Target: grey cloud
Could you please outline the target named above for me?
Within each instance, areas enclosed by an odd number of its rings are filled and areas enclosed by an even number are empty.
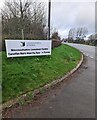
[[[91,2],[86,3],[82,2],[53,2],[52,5],[52,12],[51,16],[52,14],[51,18],[52,17],[51,21],[52,25],[58,29],[59,29],[60,33],[63,37],[63,33],[65,33],[64,37],[65,35],[66,37],[66,32],[63,31],[67,30],[67,31],[71,28],[76,27],[74,28],[80,27],[84,27],[84,26],[88,28],[89,34],[92,33],[96,32],[95,31],[94,27],[95,29],[95,3]]]

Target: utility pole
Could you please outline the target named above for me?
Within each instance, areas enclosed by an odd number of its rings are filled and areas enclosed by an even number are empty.
[[[21,30],[22,36],[22,40],[24,40],[24,35],[23,22],[23,7],[22,9],[23,5],[22,7],[22,1],[20,0],[20,6],[21,18],[21,28],[22,26]]]
[[[51,0],[49,0],[48,7],[48,40],[50,40],[50,23],[51,11]]]

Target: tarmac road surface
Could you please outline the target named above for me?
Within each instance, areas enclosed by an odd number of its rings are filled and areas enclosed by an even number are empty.
[[[86,56],[85,61],[79,70],[76,72],[69,78],[70,82],[65,82],[65,81],[55,88],[51,90],[37,100],[35,100],[39,102],[34,102],[34,105],[33,103],[27,104],[23,106],[19,106],[15,108],[10,109],[3,113],[3,117],[16,118],[95,118],[95,58],[95,47],[88,46],[75,44],[69,44],[70,45],[77,48],[83,52],[87,57]],[[65,43],[67,44],[69,43]]]

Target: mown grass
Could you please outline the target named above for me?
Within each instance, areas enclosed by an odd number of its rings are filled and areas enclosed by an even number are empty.
[[[56,48],[52,50],[52,55],[50,56],[31,57],[12,58],[7,58],[5,52],[2,52],[2,74],[3,72],[2,79],[2,86],[3,94],[2,98],[3,102],[5,102],[16,97],[21,95],[22,94],[40,87],[54,80],[63,76],[77,65],[81,57],[81,53],[77,50],[67,45],[61,45],[61,46]]]

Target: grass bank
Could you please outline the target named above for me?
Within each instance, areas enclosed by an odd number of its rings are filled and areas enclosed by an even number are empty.
[[[65,74],[73,69],[78,63],[81,58],[81,53],[77,50],[67,45],[61,45],[61,46],[56,48],[52,50],[52,55],[50,56],[31,57],[23,57],[19,58],[7,59],[6,54],[4,51],[2,54],[2,60],[3,58],[2,65],[2,74],[3,72],[2,81],[2,86],[3,94],[2,99],[3,97],[3,102],[5,102],[22,94],[27,92],[28,91],[33,90],[42,86],[56,79],[61,77]]]

